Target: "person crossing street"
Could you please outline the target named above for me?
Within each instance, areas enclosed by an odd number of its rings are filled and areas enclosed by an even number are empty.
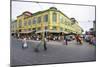
[[[47,46],[45,45],[47,45],[46,41],[47,43],[47,39],[45,37],[44,40],[44,50],[46,51],[47,50]]]
[[[23,50],[24,48],[28,48],[27,42],[26,41],[26,37],[24,37],[22,46]]]

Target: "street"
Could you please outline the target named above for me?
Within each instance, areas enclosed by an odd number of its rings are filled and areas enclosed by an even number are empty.
[[[90,45],[86,42],[83,43],[83,45],[77,45],[76,41],[75,40],[71,41],[68,42],[68,45],[64,45],[63,42],[59,41],[51,41],[47,42],[47,51],[44,51],[43,46],[42,44],[39,48],[39,52],[34,52],[34,48],[41,42],[39,41],[27,41],[28,47],[27,49],[22,49],[22,47],[21,47],[23,43],[22,40],[19,40],[11,38],[11,48],[10,46],[11,50],[11,65],[33,65],[42,64],[61,63],[73,62],[88,61],[95,61],[96,59],[96,50],[95,46],[91,45]]]

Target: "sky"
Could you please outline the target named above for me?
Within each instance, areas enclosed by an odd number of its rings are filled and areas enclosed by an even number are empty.
[[[12,9],[11,12],[12,10],[12,15],[11,13],[12,17],[12,20],[15,20],[17,16],[22,14],[23,12],[28,11],[32,13],[33,13],[44,10],[49,9],[51,7],[55,7],[62,12],[67,16],[70,18],[73,17],[78,21],[80,26],[82,27],[84,31],[88,31],[89,29],[93,27],[93,22],[95,19],[95,7],[91,6],[85,6],[73,5],[69,5],[65,4],[67,5],[61,4],[57,4],[43,3],[28,2],[24,2],[12,1],[12,5],[11,3],[12,7],[11,5]]]

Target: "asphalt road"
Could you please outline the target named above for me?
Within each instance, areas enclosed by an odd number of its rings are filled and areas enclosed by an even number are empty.
[[[13,39],[11,39],[11,57],[10,55],[11,62],[10,64],[15,66],[18,65],[31,65],[44,64],[59,63],[63,63],[67,62],[65,63],[69,62],[67,63],[71,62],[90,61],[95,61],[96,59],[96,50],[95,46],[89,45],[88,43],[84,42],[83,45],[76,45],[78,44],[74,41],[72,41],[68,42],[68,45],[67,46],[63,44],[64,43],[59,41],[57,42],[53,41],[47,42],[47,51],[45,51],[43,50],[43,46],[42,44],[39,48],[39,52],[34,52],[34,48],[40,43],[40,41],[36,41],[30,42],[32,41],[27,41],[28,47],[27,49],[22,49],[22,47],[21,47],[23,43],[22,42],[21,40]]]

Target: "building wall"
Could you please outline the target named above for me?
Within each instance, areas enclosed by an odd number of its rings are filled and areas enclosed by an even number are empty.
[[[24,19],[24,16],[22,16],[18,18],[17,19],[17,30],[25,30],[25,28],[28,32],[29,28],[31,30],[34,28],[36,28],[37,31],[39,27],[41,27],[40,30],[43,29],[44,25],[49,25],[48,24],[47,22],[44,22],[43,17],[46,15],[48,15],[48,12],[45,12],[45,13],[34,16]],[[37,23],[33,23],[33,19],[35,18],[38,19],[36,18],[41,17],[41,22],[39,23],[35,22]],[[19,25],[21,19],[21,21],[22,27],[20,29]],[[25,22],[26,24],[27,25],[24,24]],[[30,21],[30,25],[29,23]],[[36,21],[37,21],[37,20],[36,19]],[[48,20],[48,22],[49,22],[49,21]],[[46,24],[44,24],[44,23],[45,23]]]
[[[11,32],[14,33],[15,33],[17,28],[17,24],[16,21],[12,21],[14,22],[11,22]]]
[[[50,10],[46,11],[42,13],[40,13],[34,16],[34,15],[28,18],[24,19],[26,16],[24,15],[20,15],[22,16],[17,17],[17,23],[16,21],[17,25],[17,29],[15,30],[19,31],[22,30],[22,32],[29,31],[33,31],[31,30],[36,29],[38,31],[42,30],[43,31],[46,26],[47,28],[47,30],[52,30],[65,32],[70,33],[71,32],[81,34],[82,33],[81,29],[83,29],[77,24],[79,23],[76,23],[72,25],[73,22],[69,19],[71,18],[66,17],[65,15],[58,11],[54,10]],[[41,21],[39,22],[37,22],[38,21],[40,20],[37,20],[36,21],[36,23],[33,22],[33,18],[34,20],[35,18],[38,19],[40,17],[41,17]],[[48,21],[46,22],[44,22],[44,16],[45,16],[48,15]],[[54,14],[56,14],[56,21],[55,22],[52,20],[55,20],[53,17]]]

